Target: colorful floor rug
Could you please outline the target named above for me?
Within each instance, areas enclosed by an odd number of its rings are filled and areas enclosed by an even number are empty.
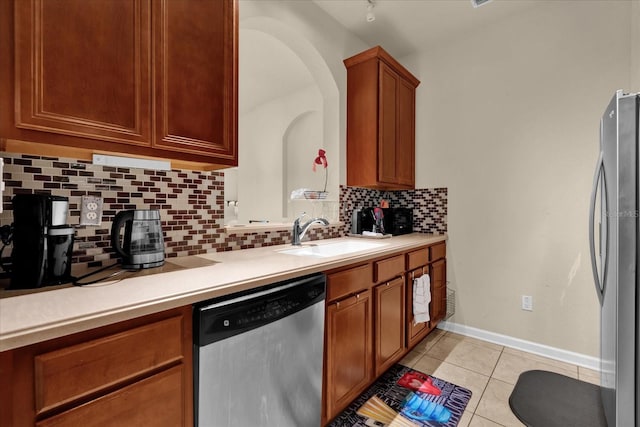
[[[367,390],[355,400],[329,425],[333,427],[376,427],[380,426],[405,427],[456,427],[472,395],[470,390],[431,376],[402,365],[396,364],[385,373]]]

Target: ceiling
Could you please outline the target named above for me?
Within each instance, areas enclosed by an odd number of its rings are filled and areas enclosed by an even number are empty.
[[[313,2],[347,29],[370,46],[381,45],[394,57],[401,57],[416,51],[424,51],[452,40],[468,37],[497,21],[508,18],[512,15],[524,12],[535,4],[539,7],[545,3],[538,0],[495,0],[475,9],[469,0],[374,0],[376,21],[367,22],[365,18],[367,11],[367,0],[304,0]],[[271,100],[315,84],[313,77],[304,64],[291,49],[275,38],[261,31],[240,28],[239,75],[239,113],[243,114]],[[302,1],[298,0],[280,0],[285,1]]]
[[[376,20],[368,23],[365,18],[367,11],[367,0],[311,0],[318,6],[370,46],[381,45],[394,56],[401,57],[416,51],[425,51],[452,40],[465,37],[472,33],[497,21],[505,19],[514,14],[522,13],[534,5],[545,3],[538,0],[494,0],[475,9],[470,0],[373,0]]]

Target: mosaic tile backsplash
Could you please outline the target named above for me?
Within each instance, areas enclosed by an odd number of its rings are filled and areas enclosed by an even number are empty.
[[[174,257],[282,244],[288,243],[291,239],[289,231],[270,231],[241,234],[226,234],[224,228],[224,184],[222,171],[205,172],[180,170],[158,171],[93,165],[89,162],[70,159],[3,153],[6,190],[3,196],[4,213],[0,213],[0,225],[10,224],[13,220],[11,200],[15,193],[42,193],[69,197],[69,224],[74,226],[76,230],[72,263],[91,267],[109,264],[116,256],[111,248],[110,235],[112,220],[118,211],[132,209],[159,209],[161,217],[167,257]],[[103,219],[99,226],[89,226],[79,225],[81,201],[83,195],[103,197]],[[341,236],[340,227],[333,226],[309,230],[308,236],[312,240]]]
[[[72,263],[78,267],[96,267],[111,263],[115,256],[110,243],[110,231],[113,218],[119,210],[136,209],[159,209],[161,217],[167,257],[173,257],[284,244],[291,242],[290,231],[268,231],[237,234],[226,234],[224,227],[224,174],[218,171],[208,172],[180,170],[158,171],[94,165],[90,162],[64,158],[2,153],[5,164],[4,175],[6,186],[2,201],[4,210],[0,215],[0,225],[10,224],[13,220],[11,201],[13,195],[21,193],[43,193],[69,197],[69,224],[75,226],[76,232]],[[351,212],[355,207],[376,206],[382,198],[390,201],[391,206],[402,206],[414,209],[414,232],[446,233],[447,190],[442,188],[420,190],[387,192],[340,186],[340,219],[345,225],[311,228],[307,234],[311,240],[340,237],[349,233]],[[79,225],[81,201],[83,195],[103,197],[103,215],[100,226]]]
[[[413,209],[414,227],[414,232],[438,234],[443,234],[447,232],[447,188],[423,189],[392,191],[384,191],[360,188],[340,186],[340,221],[345,222],[344,230],[345,234],[349,232],[351,225],[351,214],[354,209],[358,208],[379,206],[382,199],[387,200],[390,207],[401,207]]]

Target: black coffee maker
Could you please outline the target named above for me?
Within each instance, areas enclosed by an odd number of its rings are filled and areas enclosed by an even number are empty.
[[[59,196],[32,194],[18,194],[12,199],[13,215],[13,247],[11,255],[11,276],[10,289],[26,289],[59,284],[71,281],[71,258],[73,250],[74,230],[70,225],[66,224],[69,206],[68,198]]]

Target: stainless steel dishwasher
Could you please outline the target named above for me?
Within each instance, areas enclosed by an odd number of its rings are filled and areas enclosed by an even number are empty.
[[[320,425],[321,417],[324,323],[325,274],[316,274],[205,302],[194,307],[194,382],[195,420],[198,427],[244,426],[313,427]]]

